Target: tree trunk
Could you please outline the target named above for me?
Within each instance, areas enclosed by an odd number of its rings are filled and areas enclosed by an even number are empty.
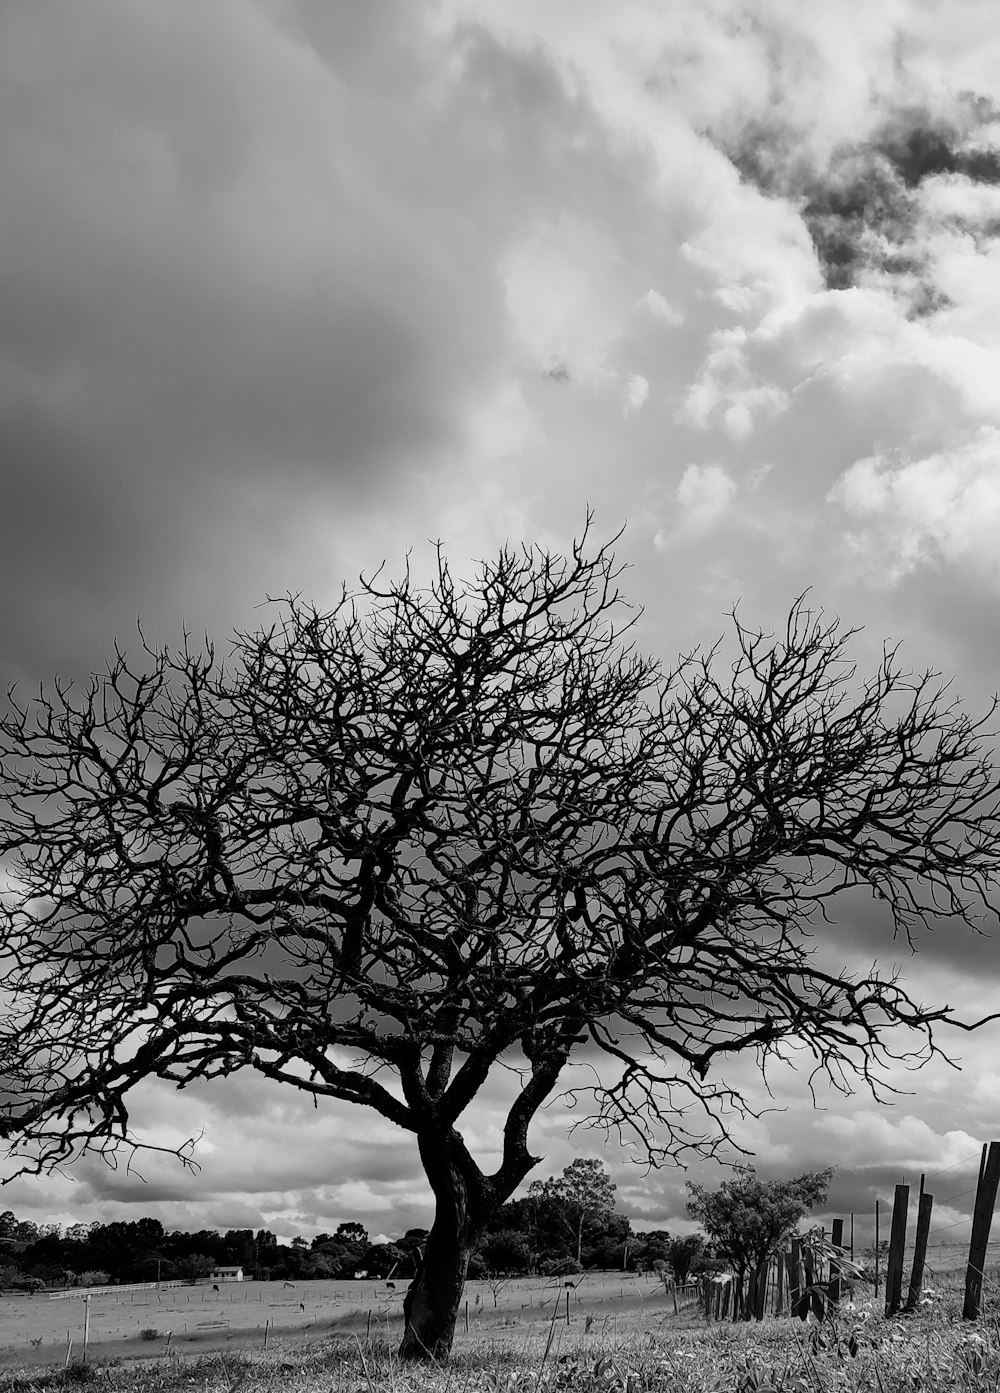
[[[419,1139],[421,1156],[435,1195],[435,1214],[418,1271],[404,1298],[405,1327],[399,1353],[401,1359],[445,1362],[451,1350],[471,1254],[489,1210],[486,1184],[455,1132]]]

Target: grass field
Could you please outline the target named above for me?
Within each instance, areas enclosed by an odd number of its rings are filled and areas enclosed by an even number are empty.
[[[398,1313],[371,1331],[333,1332],[314,1322],[306,1332],[289,1330],[268,1350],[217,1345],[213,1351],[187,1346],[158,1357],[13,1369],[0,1373],[0,1393],[78,1393],[89,1386],[97,1393],[995,1393],[1000,1384],[1000,1337],[992,1309],[974,1326],[957,1319],[959,1290],[935,1293],[914,1317],[885,1321],[872,1299],[860,1300],[823,1324],[771,1318],[758,1325],[705,1324],[698,1318],[675,1319],[657,1295],[651,1303],[636,1281],[616,1292],[611,1279],[593,1294],[593,1309],[565,1322],[540,1318],[535,1304],[515,1308],[514,1298],[545,1293],[518,1283],[493,1314],[471,1315],[468,1334],[462,1321],[453,1359],[444,1367],[403,1365],[394,1356]],[[367,1309],[356,1299],[349,1314],[355,1322],[367,1321]]]
[[[339,1335],[392,1344],[401,1332],[405,1279],[395,1285],[367,1280],[285,1283],[252,1282],[221,1284],[217,1293],[208,1285],[93,1295],[90,1300],[89,1356],[97,1361],[143,1354],[237,1348],[263,1350],[266,1333],[268,1347]],[[469,1282],[459,1325],[459,1342],[501,1332],[540,1330],[546,1333],[555,1316],[560,1333],[567,1328],[583,1327],[613,1334],[639,1314],[655,1324],[674,1317],[672,1300],[653,1277],[628,1274],[588,1274],[575,1289],[540,1278],[516,1279],[495,1288],[486,1282]],[[82,1354],[86,1311],[84,1297],[75,1295],[55,1300],[43,1293],[32,1297],[0,1296],[0,1367],[64,1363],[71,1340],[73,1355]]]
[[[82,1299],[4,1298],[0,1301],[0,1393],[72,1393],[90,1384],[97,1393],[731,1393],[996,1393],[1000,1385],[1000,1292],[993,1277],[986,1280],[984,1316],[973,1325],[960,1320],[962,1285],[956,1274],[942,1277],[947,1257],[939,1253],[936,1277],[915,1314],[886,1321],[870,1287],[860,1285],[835,1318],[821,1323],[769,1318],[760,1324],[707,1323],[693,1301],[675,1315],[671,1296],[650,1277],[589,1273],[575,1291],[540,1278],[515,1280],[494,1289],[489,1283],[469,1283],[452,1359],[444,1368],[403,1365],[396,1359],[404,1282],[391,1289],[385,1282],[255,1283],[110,1294],[91,1297],[89,1361],[81,1361],[85,1304]]]

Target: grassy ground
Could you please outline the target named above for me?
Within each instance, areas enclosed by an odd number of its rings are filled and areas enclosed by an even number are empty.
[[[36,1365],[0,1373],[0,1393],[69,1393],[89,1385],[97,1393],[463,1393],[710,1393],[958,1393],[995,1393],[1000,1386],[1000,1297],[991,1283],[984,1317],[974,1325],[960,1321],[961,1291],[957,1282],[931,1287],[916,1314],[886,1322],[871,1295],[859,1290],[835,1321],[817,1323],[769,1319],[759,1325],[706,1324],[693,1308],[675,1318],[669,1298],[646,1296],[650,1284],[608,1277],[600,1286],[595,1279],[589,1309],[581,1299],[579,1315],[571,1292],[570,1323],[565,1323],[565,1290],[517,1282],[495,1294],[483,1284],[471,1285],[469,1332],[461,1320],[453,1358],[445,1368],[404,1366],[394,1356],[399,1326],[392,1310],[368,1332],[367,1323],[354,1330],[286,1331],[269,1340],[269,1348],[240,1348],[219,1338],[211,1351],[180,1345],[152,1358]],[[541,1300],[549,1302],[544,1316],[537,1309]],[[475,1296],[481,1296],[477,1326]]]
[[[383,1282],[234,1283],[186,1288],[104,1294],[90,1298],[89,1357],[100,1360],[141,1355],[220,1349],[261,1350],[278,1340],[286,1343],[342,1335],[368,1342],[398,1340],[402,1325],[402,1302],[406,1281],[393,1285]],[[534,1329],[545,1332],[557,1312],[559,1330],[566,1327],[567,1305],[570,1328],[590,1324],[590,1329],[615,1333],[639,1314],[653,1323],[673,1315],[673,1302],[654,1278],[600,1272],[588,1275],[572,1291],[559,1282],[529,1277],[497,1285],[470,1281],[459,1325],[459,1340]],[[80,1295],[54,1300],[43,1293],[34,1297],[8,1296],[0,1298],[0,1369],[30,1364],[62,1364],[72,1341],[72,1352],[82,1353],[85,1327],[85,1301]]]

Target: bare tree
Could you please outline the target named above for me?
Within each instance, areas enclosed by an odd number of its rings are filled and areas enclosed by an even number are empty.
[[[915,1003],[892,975],[833,972],[814,958],[809,931],[842,893],[871,891],[904,936],[928,921],[983,914],[998,861],[997,777],[983,752],[984,726],[963,713],[934,675],[907,676],[889,650],[872,678],[858,682],[845,654],[851,634],[797,603],[778,638],[734,622],[735,663],[721,671],[719,653],[698,654],[669,671],[632,649],[612,551],[581,540],[565,558],[539,549],[504,550],[463,586],[440,555],[434,584],[364,582],[325,613],[291,599],[271,628],[237,635],[228,660],[185,647],[117,655],[85,691],[57,683],[30,702],[11,701],[0,727],[0,838],[7,878],[0,923],[7,1003],[0,1044],[6,1091],[0,1121],[20,1168],[40,1172],[79,1153],[142,1144],[129,1130],[129,1091],[150,1076],[182,1084],[250,1069],[312,1095],[363,1104],[413,1134],[437,1206],[420,1270],[408,1294],[403,1356],[444,1358],[451,1345],[470,1253],[488,1218],[532,1170],[528,1126],[574,1058],[595,1062],[591,1116],[660,1159],[720,1148],[734,1094],[709,1074],[727,1056],[748,1050],[764,1064],[790,1042],[840,1087],[856,1076],[872,1085],[900,1026],[899,1052],[927,1054],[949,1010]],[[496,1067],[513,1071],[499,1164],[489,1173],[473,1159],[460,1131],[463,1116]]]

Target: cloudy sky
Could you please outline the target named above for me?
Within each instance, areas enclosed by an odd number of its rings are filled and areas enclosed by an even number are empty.
[[[773,623],[802,589],[850,624],[865,624],[859,658],[898,638],[912,665],[942,667],[975,707],[997,684],[1000,498],[1000,23],[993,0],[670,0],[74,0],[6,0],[0,10],[0,661],[4,683],[87,673],[141,621],[156,640],[250,624],[264,596],[298,590],[321,602],[361,569],[444,540],[457,570],[507,540],[567,544],[592,505],[604,536],[624,524],[629,594],[644,603],[643,642],[667,657],[718,634],[737,600],[748,619]],[[362,1114],[312,1109],[259,1081],[241,1078],[179,1094],[153,1086],[136,1099],[135,1127],[153,1138],[203,1132],[198,1176],[150,1160],[144,1180],[90,1163],[53,1180],[13,1183],[1,1198],[23,1218],[72,1220],[157,1214],[169,1227],[249,1226],[310,1235],[351,1217],[386,1235],[429,1220],[427,1196],[408,1136]],[[940,1237],[962,1236],[980,1143],[1000,1134],[995,1083],[1000,1026],[954,1041],[965,1072],[938,1067],[897,1080],[913,1092],[887,1111],[860,1097],[811,1113],[800,1076],[776,1077],[772,1113],[741,1134],[772,1174],[839,1162],[835,1212],[865,1212],[901,1178],[950,1167],[936,1182]],[[552,1109],[534,1133],[550,1174],[581,1152],[605,1155],[636,1227],[681,1226],[683,1176],[639,1173]],[[981,1015],[996,1005],[998,947],[951,932],[901,964],[916,993]],[[473,1142],[488,1156],[502,1115],[500,1096],[483,1099]],[[873,940],[864,951],[892,962],[898,947]]]

